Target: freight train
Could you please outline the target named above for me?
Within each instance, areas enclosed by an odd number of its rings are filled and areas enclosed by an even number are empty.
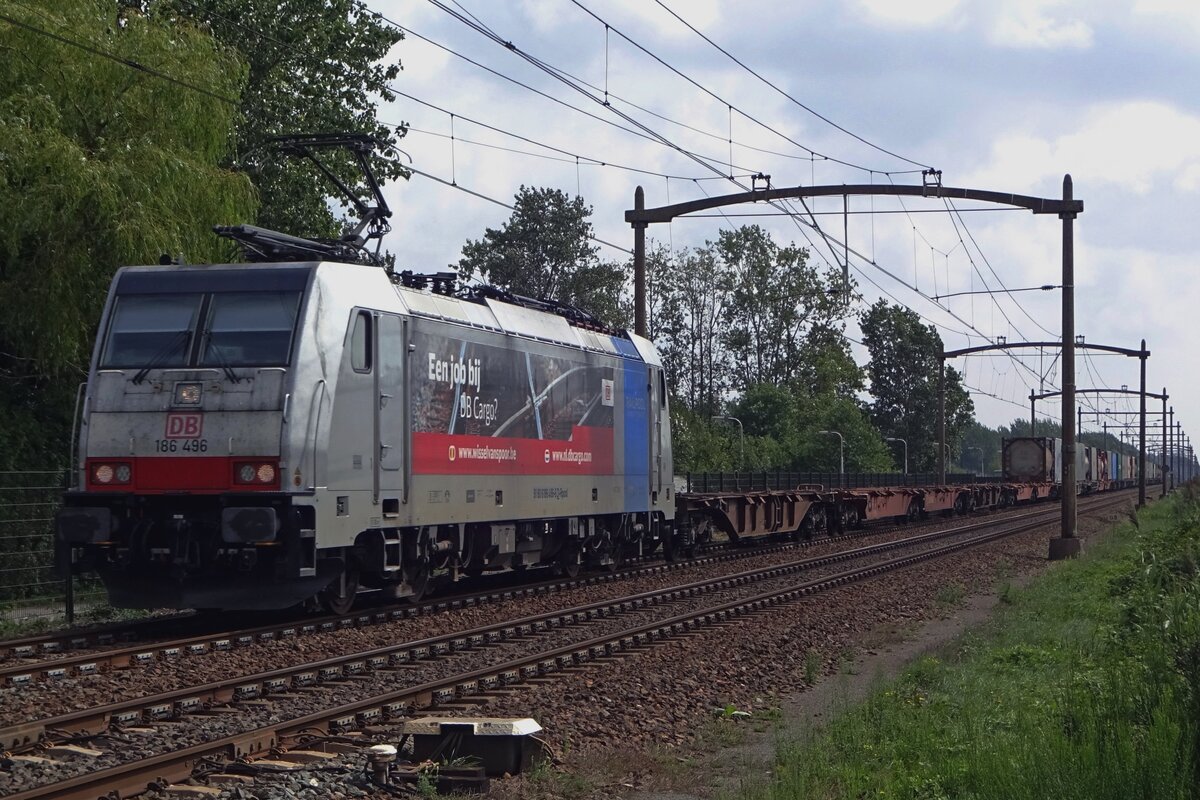
[[[438,283],[357,263],[291,263],[123,268],[112,281],[81,405],[74,487],[66,494],[56,527],[72,570],[98,573],[116,607],[161,608],[274,609],[305,603],[345,612],[361,589],[416,599],[428,592],[432,575],[450,579],[550,565],[570,575],[583,568],[612,567],[630,555],[689,553],[705,541],[840,531],[878,520],[909,520],[1056,497],[1061,483],[1061,442],[1045,437],[1006,440],[1003,481],[962,486],[844,490],[805,487],[767,492],[685,494],[674,491],[669,404],[662,363],[651,341],[605,327],[577,311],[483,287],[451,295],[444,275]],[[1077,472],[1082,493],[1131,485],[1137,470],[1131,457],[1080,446]]]
[[[1006,481],[1028,484],[1032,491],[1050,492],[1052,497],[1059,497],[1062,481],[1063,456],[1061,439],[1050,437],[1018,437],[1003,440],[1003,474]],[[1078,443],[1075,454],[1075,478],[1078,493],[1083,494],[1131,487],[1137,484],[1139,473],[1137,456]],[[1148,458],[1146,465],[1146,483],[1156,483],[1162,479],[1161,465]]]

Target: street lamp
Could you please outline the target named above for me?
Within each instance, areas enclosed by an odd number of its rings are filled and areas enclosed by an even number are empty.
[[[739,429],[739,470],[745,468],[744,455],[744,430],[742,422],[737,418],[732,416],[718,415],[713,415],[712,420],[725,420],[735,422]]]
[[[891,442],[900,442],[903,446],[903,474],[907,475],[907,443],[905,439],[896,437],[886,437],[884,441]]]
[[[985,467],[984,464],[984,456],[982,447],[973,446],[969,446],[964,449],[968,451],[973,450],[979,451],[980,455],[980,461],[981,467],[979,475],[983,476]]]
[[[829,435],[836,435],[839,439],[839,458],[840,468],[839,472],[840,478],[840,483],[844,481],[845,470],[844,459],[844,437],[839,431],[822,430],[817,432],[818,434]]]

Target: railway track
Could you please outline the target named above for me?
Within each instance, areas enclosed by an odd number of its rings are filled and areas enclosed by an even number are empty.
[[[0,745],[21,751],[56,729],[75,732],[77,742],[140,730],[150,740],[159,726],[171,730],[167,740],[187,745],[117,764],[87,763],[82,773],[8,794],[16,800],[40,798],[92,798],[116,789],[125,794],[142,789],[151,778],[178,780],[189,775],[197,760],[259,757],[304,732],[336,733],[402,718],[415,710],[471,702],[473,698],[518,690],[523,684],[552,679],[556,672],[586,668],[587,663],[623,658],[666,640],[707,627],[728,624],[743,616],[1046,525],[1057,517],[1056,507],[1021,516],[993,519],[926,534],[688,584],[377,649],[78,712],[0,731]],[[1086,501],[1080,511],[1097,511],[1126,501],[1122,495]],[[194,741],[191,727],[209,734],[208,741]],[[865,559],[867,563],[838,571],[830,568]],[[918,551],[880,559],[893,551],[914,548]],[[51,765],[46,773],[62,772]]]
[[[803,549],[818,544],[858,541],[891,534],[899,530],[917,531],[953,523],[958,518],[932,518],[916,524],[881,526],[853,533],[792,542],[773,541],[757,545],[720,544],[711,546],[705,556],[672,563],[657,558],[613,572],[596,572],[573,578],[556,578],[540,582],[494,588],[436,599],[420,604],[400,604],[377,608],[364,608],[349,614],[316,617],[287,615],[275,621],[248,628],[223,628],[189,613],[138,621],[125,627],[109,626],[89,631],[67,631],[0,643],[0,686],[16,686],[95,674],[108,669],[136,668],[183,658],[247,647],[252,644],[296,638],[350,628],[363,628],[425,615],[628,579],[639,576],[687,569],[709,564],[733,561],[767,553]],[[1044,509],[1002,512],[1007,520],[1045,513]],[[197,624],[198,630],[180,635],[179,627]]]

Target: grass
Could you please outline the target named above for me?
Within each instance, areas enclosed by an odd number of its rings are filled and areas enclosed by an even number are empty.
[[[19,613],[21,608],[0,609],[0,640],[24,637],[67,628],[63,614],[59,612],[13,618],[2,615],[6,613]],[[95,605],[77,606],[74,625],[69,627],[75,627],[117,622],[131,621],[149,616],[156,612],[137,609],[117,609],[101,602]]]
[[[928,656],[817,733],[800,736],[782,746],[773,783],[740,791],[738,796],[774,800],[809,798],[896,798],[903,800],[1010,798],[1017,800],[1073,799],[1188,798],[1195,796],[1200,769],[1200,496],[1185,487],[1176,497],[1149,508],[1079,560],[1060,565],[1022,590],[1006,584],[995,622],[980,632],[963,638],[944,661]]]

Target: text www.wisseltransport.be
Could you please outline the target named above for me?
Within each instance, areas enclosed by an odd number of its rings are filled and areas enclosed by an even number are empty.
[[[462,459],[496,461],[516,461],[518,456],[517,450],[513,448],[479,447],[459,447],[457,451],[457,457]]]

